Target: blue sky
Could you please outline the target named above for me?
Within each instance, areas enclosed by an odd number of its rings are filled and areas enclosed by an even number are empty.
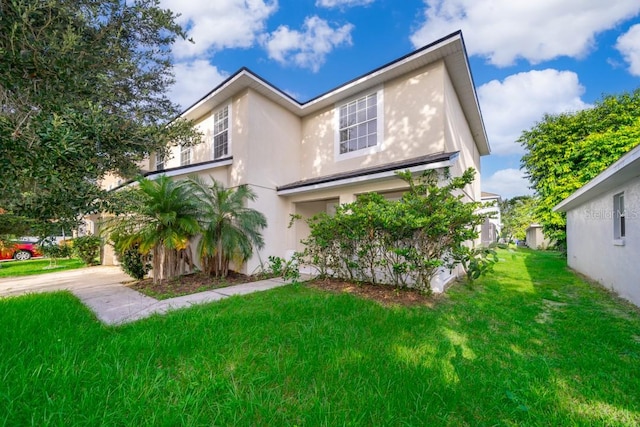
[[[587,108],[604,94],[616,94],[640,87],[640,0],[546,0],[530,1],[494,0],[161,0],[162,5],[182,15],[179,19],[196,43],[177,42],[173,47],[176,81],[170,97],[186,108],[244,65],[300,101],[305,101],[457,30],[462,30],[492,152],[482,160],[482,190],[510,197],[531,192],[520,168],[522,148],[514,141],[546,113],[556,113]]]

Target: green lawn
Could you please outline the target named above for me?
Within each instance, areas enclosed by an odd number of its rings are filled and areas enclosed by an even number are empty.
[[[60,271],[81,268],[86,266],[80,259],[58,259],[56,263],[52,263],[49,259],[33,259],[26,261],[7,261],[0,263],[0,278],[43,274]]]
[[[356,425],[449,426],[538,425],[632,426],[640,424],[640,313],[630,305],[617,301],[602,290],[574,277],[557,253],[520,251],[513,256],[502,250],[493,276],[480,280],[474,287],[456,286],[433,308],[387,308],[346,294],[334,295],[296,285],[158,316],[116,328],[102,326],[76,298],[65,292],[0,300],[0,425],[163,425],[320,426]]]

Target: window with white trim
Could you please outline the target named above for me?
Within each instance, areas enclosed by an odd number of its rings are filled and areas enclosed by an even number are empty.
[[[164,158],[161,154],[157,153],[156,154],[155,158],[156,162],[155,166],[156,166],[155,170],[157,171],[164,170]]]
[[[350,154],[357,155],[364,155],[378,150],[382,141],[382,90],[380,90],[358,97],[338,106],[336,111],[337,119],[337,155],[351,157]]]
[[[229,107],[225,106],[214,114],[213,137],[213,158],[216,159],[228,156],[229,152]]]
[[[185,146],[183,145],[181,146],[180,157],[181,166],[189,165],[191,162],[191,152],[192,150],[190,146]]]
[[[614,222],[614,239],[618,240],[624,238],[626,233],[625,215],[624,196],[624,192],[617,194],[613,196]]]

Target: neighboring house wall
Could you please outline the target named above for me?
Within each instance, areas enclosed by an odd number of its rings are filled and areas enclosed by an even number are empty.
[[[542,249],[546,249],[550,245],[550,241],[544,235],[543,231],[542,226],[537,224],[532,224],[526,231],[526,245],[530,248],[535,250]]]
[[[498,241],[500,237],[501,223],[501,215],[499,202],[501,201],[501,197],[497,194],[482,192],[481,195],[481,200],[483,204],[488,204],[490,205],[479,210],[479,213],[484,214],[488,214],[491,216],[486,219],[481,228],[481,243],[486,246]]]
[[[615,290],[623,297],[640,306],[640,178],[635,178],[627,183],[619,186],[567,212],[567,261],[571,268],[597,281],[607,288]],[[613,196],[624,191],[626,216],[625,221],[625,239],[614,239],[614,226],[615,216]]]

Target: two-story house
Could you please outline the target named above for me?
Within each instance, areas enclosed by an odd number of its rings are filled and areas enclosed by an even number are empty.
[[[268,227],[264,232],[265,248],[244,266],[244,272],[251,273],[270,255],[285,257],[302,248],[300,242],[309,232],[302,220],[289,229],[290,213],[308,217],[322,211],[331,211],[336,204],[354,201],[359,194],[376,191],[397,198],[405,188],[404,182],[394,176],[396,171],[409,169],[414,172],[448,167],[454,176],[471,166],[478,171],[477,180],[464,191],[468,200],[480,201],[480,157],[490,152],[461,32],[456,32],[303,103],[298,101],[246,68],[241,69],[183,112],[183,117],[193,120],[206,138],[201,144],[191,147],[174,147],[171,159],[150,158],[148,166],[150,179],[162,173],[182,180],[192,174],[212,177],[229,187],[247,183],[259,196],[251,206],[266,215]]]

